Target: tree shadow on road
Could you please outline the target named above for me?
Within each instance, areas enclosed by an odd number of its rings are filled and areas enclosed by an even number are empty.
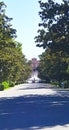
[[[48,96],[32,95],[29,95],[25,96],[10,98],[6,98],[0,99],[0,130],[33,130],[33,128],[36,129],[36,128],[39,129],[46,127],[52,127],[58,125],[64,125],[69,124],[69,97],[54,96]]]
[[[55,88],[55,87],[47,83],[43,84],[45,83],[32,83],[28,84],[25,84],[25,86],[20,85],[22,86],[17,89],[19,90],[24,90],[37,89],[46,89]]]

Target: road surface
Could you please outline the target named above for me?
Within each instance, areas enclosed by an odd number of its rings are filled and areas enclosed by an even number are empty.
[[[0,91],[0,130],[59,130],[69,130],[69,93],[68,89],[67,91],[63,89],[56,89],[52,87],[48,84],[35,83],[31,84],[26,84],[18,85],[10,89],[4,91]]]

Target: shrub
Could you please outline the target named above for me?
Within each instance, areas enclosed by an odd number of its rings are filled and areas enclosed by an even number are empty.
[[[9,83],[5,81],[3,82],[2,83],[3,87],[4,85],[4,89],[10,88],[9,87]]]
[[[4,84],[3,86],[1,82],[0,85],[0,91],[3,91],[4,89]]]
[[[9,87],[14,87],[15,83],[11,81],[9,83]]]
[[[69,88],[69,81],[64,81],[64,88]]]

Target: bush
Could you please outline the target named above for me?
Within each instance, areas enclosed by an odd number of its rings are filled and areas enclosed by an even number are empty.
[[[14,87],[15,83],[11,81],[9,83],[9,87]]]
[[[53,85],[59,87],[59,85],[58,81],[51,81],[51,83],[50,81],[51,85]]]
[[[5,81],[3,82],[2,83],[3,87],[4,85],[4,89],[10,88],[9,87],[9,83]]]
[[[12,87],[16,84],[14,82],[10,81],[11,82],[3,81],[4,82],[0,83],[0,91],[1,91],[10,87]]]
[[[4,89],[4,84],[3,86],[1,82],[0,85],[0,91],[3,91]]]
[[[68,81],[64,81],[64,88],[69,88],[69,79]]]

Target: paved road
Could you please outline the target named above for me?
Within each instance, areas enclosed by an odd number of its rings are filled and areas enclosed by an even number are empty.
[[[0,130],[59,130],[69,130],[69,91],[62,90],[60,89],[56,89],[52,88],[49,84],[38,84],[35,83],[31,84],[27,84],[19,85],[15,87],[5,91],[0,92]]]

